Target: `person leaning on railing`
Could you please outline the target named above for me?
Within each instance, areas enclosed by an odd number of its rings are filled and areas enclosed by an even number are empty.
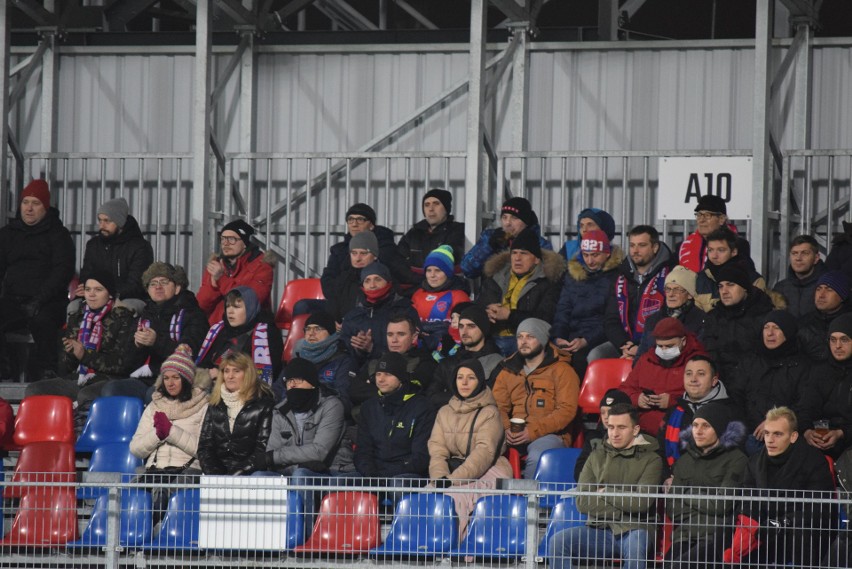
[[[459,534],[464,534],[471,513],[477,500],[501,478],[512,478],[512,470],[508,460],[503,456],[504,444],[504,433],[499,411],[492,393],[486,384],[487,379],[481,363],[478,359],[469,359],[456,366],[452,400],[439,410],[428,443],[430,459],[429,474],[437,488],[480,488],[483,493],[451,493],[459,519]]]

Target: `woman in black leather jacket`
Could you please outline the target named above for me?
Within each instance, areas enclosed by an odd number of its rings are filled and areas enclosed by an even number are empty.
[[[247,475],[265,467],[265,449],[270,433],[274,397],[269,387],[258,379],[254,363],[248,355],[230,351],[222,359],[217,380],[210,398],[210,405],[202,426],[197,453],[204,474]]]

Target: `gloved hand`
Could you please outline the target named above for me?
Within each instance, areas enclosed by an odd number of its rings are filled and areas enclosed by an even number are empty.
[[[737,518],[737,524],[733,538],[732,546],[724,551],[723,556],[723,561],[728,564],[741,562],[742,558],[746,556],[761,544],[757,536],[759,524],[756,520],[740,514]]]
[[[435,480],[434,485],[436,489],[446,489],[452,487],[452,481],[446,477],[442,477],[442,478]]]
[[[154,414],[154,425],[156,434],[159,439],[163,440],[167,438],[170,432],[172,426],[172,422],[168,418],[165,413],[159,411]]]
[[[493,252],[500,251],[507,247],[509,241],[508,237],[502,228],[497,228],[492,234],[488,242]]]

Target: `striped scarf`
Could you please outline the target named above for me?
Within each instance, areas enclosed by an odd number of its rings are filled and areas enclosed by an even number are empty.
[[[680,433],[682,429],[681,425],[685,412],[683,407],[679,405],[671,412],[668,422],[666,424],[664,437],[665,441],[664,446],[666,461],[669,467],[672,467],[674,463],[680,456]]]
[[[92,310],[86,303],[84,310],[80,328],[77,335],[77,339],[83,346],[86,352],[99,351],[103,337],[103,329],[102,320],[111,312],[113,305],[113,301],[111,298],[100,310]],[[95,375],[96,371],[86,366],[81,362],[78,368],[78,383],[82,385],[90,378]]]
[[[270,386],[273,380],[273,368],[268,338],[268,324],[259,322],[252,331],[250,354],[253,360],[260,379]],[[196,361],[196,365],[203,361],[214,343],[216,338],[224,327],[224,321],[219,321],[210,328],[203,342]],[[218,366],[225,352],[218,354],[214,362]]]

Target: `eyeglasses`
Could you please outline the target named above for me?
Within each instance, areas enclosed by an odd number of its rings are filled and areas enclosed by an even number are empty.
[[[168,279],[162,278],[164,279],[159,279],[151,280],[148,285],[149,288],[156,288],[165,287],[172,283],[172,281]]]
[[[711,212],[700,211],[695,213],[695,219],[699,221],[703,221],[708,220],[714,217],[717,217],[722,215],[721,213]]]
[[[849,336],[844,335],[839,337],[832,336],[828,339],[830,344],[835,345],[839,344],[845,346],[847,346],[852,340]]]
[[[235,244],[242,239],[238,238],[240,237],[228,236],[221,236],[220,239],[220,243],[225,244],[231,245]]]
[[[686,294],[687,292],[686,290],[680,287],[666,286],[664,288],[664,292],[668,294],[670,293],[677,294]]]
[[[360,224],[365,223],[369,221],[366,217],[360,216],[350,216],[345,220],[349,224]]]
[[[305,334],[314,333],[319,333],[325,330],[323,327],[316,325],[312,325],[305,327],[305,329],[304,330]]]

